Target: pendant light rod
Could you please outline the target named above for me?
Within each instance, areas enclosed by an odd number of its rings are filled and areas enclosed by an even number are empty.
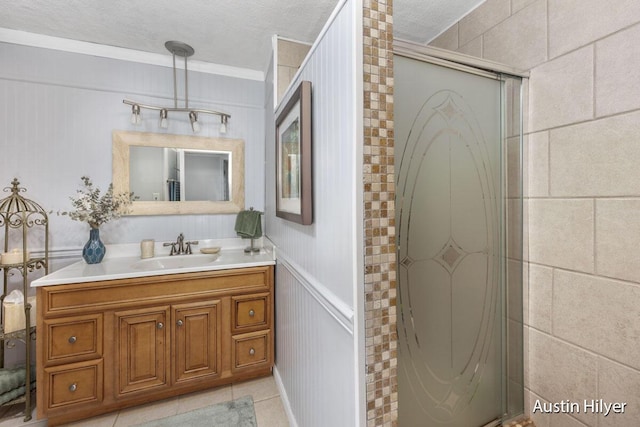
[[[141,121],[140,116],[140,109],[146,109],[160,111],[161,117],[161,122],[166,128],[167,118],[167,112],[184,112],[188,114],[195,132],[194,120],[197,124],[197,113],[221,116],[221,122],[220,132],[225,133],[228,119],[232,116],[226,113],[213,110],[197,108],[189,108],[188,99],[188,71],[187,58],[193,55],[195,51],[192,47],[182,42],[176,41],[167,41],[164,46],[172,53],[173,71],[174,103],[174,107],[165,107],[146,104],[127,99],[123,99],[123,103],[132,106],[132,112],[136,119],[131,122],[138,125]],[[184,83],[185,87],[184,102],[184,107],[178,107],[177,80],[176,56],[180,56],[184,58]]]
[[[217,115],[221,117],[226,117],[227,119],[231,117],[231,115],[226,113],[213,110],[196,108],[170,107],[165,107],[143,104],[136,101],[131,100],[127,99],[123,99],[123,103],[129,105],[133,106],[137,106],[142,109],[156,110],[157,111],[165,110],[168,112],[194,112],[213,115]]]

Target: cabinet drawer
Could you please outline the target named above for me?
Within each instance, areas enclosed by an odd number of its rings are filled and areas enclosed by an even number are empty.
[[[48,398],[47,409],[65,408],[72,407],[75,405],[101,402],[103,397],[103,364],[102,360],[93,360],[95,361],[82,362],[74,364],[45,368],[45,378]]]
[[[232,351],[233,369],[249,368],[260,364],[270,363],[271,359],[270,350],[270,345],[271,335],[270,331],[262,331],[258,332],[234,336],[233,339]]]
[[[94,358],[98,358],[102,356],[102,335],[103,325],[102,314],[97,314],[93,315],[79,316],[57,319],[49,319],[44,321],[44,342],[47,343],[46,354],[46,363],[66,363],[78,360],[84,360]]]
[[[248,296],[240,296],[232,298],[232,302],[233,328],[234,332],[239,332],[258,328],[263,329],[270,326],[268,324],[269,296],[268,292],[263,294],[256,294]]]

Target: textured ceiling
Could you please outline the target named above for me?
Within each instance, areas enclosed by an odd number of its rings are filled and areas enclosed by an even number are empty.
[[[194,60],[263,71],[267,68],[273,34],[312,44],[339,0],[247,0],[241,1],[199,0],[70,0],[61,1],[41,0],[18,1],[14,0],[0,0],[0,28],[15,30],[155,53],[168,54],[164,47],[165,40],[177,40],[190,44],[195,50]],[[419,42],[429,41],[483,0],[394,0],[394,29],[396,37]]]

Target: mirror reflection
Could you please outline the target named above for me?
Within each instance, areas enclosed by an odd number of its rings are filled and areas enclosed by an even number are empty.
[[[232,152],[226,151],[188,149],[169,147],[130,146],[130,190],[142,201],[229,201],[231,189],[229,175],[229,170],[232,163]]]

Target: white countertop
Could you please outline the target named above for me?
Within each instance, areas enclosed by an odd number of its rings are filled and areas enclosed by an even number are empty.
[[[193,247],[194,255],[180,255],[168,256],[168,248],[162,249],[161,243],[156,243],[156,257],[144,259],[140,259],[140,244],[107,245],[107,254],[101,263],[95,264],[87,264],[84,259],[31,282],[31,287],[35,287],[130,278],[228,269],[271,265],[275,264],[275,251],[273,246],[264,238],[264,244],[259,253],[248,254],[243,251],[247,242],[240,239],[227,239],[225,240],[201,240],[199,247]],[[209,255],[201,254],[199,248],[219,246],[221,251],[215,255]]]

